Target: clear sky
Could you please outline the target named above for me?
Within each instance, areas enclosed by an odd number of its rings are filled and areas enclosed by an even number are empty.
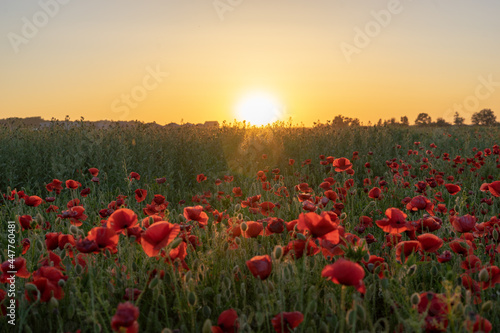
[[[491,108],[500,119],[500,0],[364,0],[142,0],[43,0],[37,1],[1,0],[0,8],[0,118],[37,116],[62,119],[68,114],[71,118],[156,121],[161,124],[175,122],[234,121],[244,96],[260,94],[273,101],[279,117],[308,125],[317,120],[325,122],[338,114],[358,118],[364,123],[406,115],[412,124],[419,112],[427,112],[434,120],[440,116],[451,122],[455,107],[470,123],[470,116],[483,108]],[[254,99],[246,104],[258,106]]]

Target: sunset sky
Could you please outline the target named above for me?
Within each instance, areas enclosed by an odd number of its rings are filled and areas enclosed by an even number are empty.
[[[500,1],[442,0],[316,0],[215,0],[47,0],[35,1],[1,0],[0,8],[0,118],[37,116],[62,119],[67,115],[74,119],[138,120],[163,124],[168,123],[242,120],[241,109],[270,107],[271,99],[276,112],[275,117],[309,125],[318,120],[325,122],[338,114],[358,118],[365,123],[407,115],[412,124],[419,113],[427,112],[434,120],[440,116],[451,122],[455,107],[470,124],[470,116],[483,108],[492,108],[500,121]],[[261,105],[248,96],[265,96]]]

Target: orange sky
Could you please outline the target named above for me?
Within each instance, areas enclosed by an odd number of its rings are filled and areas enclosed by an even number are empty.
[[[492,108],[500,119],[500,44],[498,40],[500,3],[496,1],[436,0],[419,1],[401,0],[375,1],[319,0],[313,3],[297,0],[283,2],[258,0],[194,0],[190,1],[156,0],[141,2],[130,0],[89,1],[47,0],[25,2],[7,0],[0,2],[0,31],[4,37],[0,42],[0,118],[36,116],[62,119],[68,114],[71,118],[156,121],[161,124],[176,122],[233,121],[236,116],[236,107],[243,96],[254,91],[264,92],[278,101],[283,118],[308,125],[318,120],[325,122],[338,114],[358,118],[364,123],[406,115],[412,124],[419,112],[428,112],[434,120],[440,116],[451,122],[455,108],[469,123],[471,114],[483,108]]]

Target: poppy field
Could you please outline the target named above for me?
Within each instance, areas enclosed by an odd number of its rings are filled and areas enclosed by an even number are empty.
[[[306,332],[496,332],[500,326],[500,128],[461,126],[437,127],[348,127],[316,126],[310,129],[279,123],[263,128],[250,128],[238,123],[216,127],[185,126],[165,128],[140,124],[98,129],[87,123],[69,127],[62,122],[42,130],[0,127],[1,321],[1,332]]]

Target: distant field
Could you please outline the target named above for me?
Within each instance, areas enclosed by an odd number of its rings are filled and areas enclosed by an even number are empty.
[[[159,128],[141,125],[100,130],[89,124],[68,129],[61,126],[40,130],[0,127],[0,204],[2,272],[2,311],[9,305],[9,260],[14,258],[18,275],[15,281],[15,328],[2,319],[0,327],[21,332],[65,332],[124,331],[179,332],[291,332],[294,327],[297,332],[439,332],[486,331],[500,327],[499,287],[500,169],[500,127],[331,127],[297,128],[282,124],[258,129],[239,126]],[[9,251],[9,221],[15,221],[15,256]]]

